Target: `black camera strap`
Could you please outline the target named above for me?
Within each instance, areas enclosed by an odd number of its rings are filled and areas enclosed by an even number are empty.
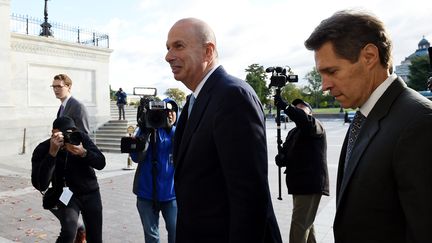
[[[157,129],[152,129],[150,136],[150,140],[152,149],[152,157],[151,161],[152,165],[152,187],[153,209],[158,212],[159,207],[159,203],[157,197],[157,163],[158,165],[157,156],[157,139],[156,135]]]

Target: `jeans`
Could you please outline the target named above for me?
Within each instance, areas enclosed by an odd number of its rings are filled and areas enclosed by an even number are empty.
[[[86,231],[87,243],[102,243],[102,205],[100,193],[101,192],[97,191],[88,194],[77,196],[73,195],[67,206],[63,205],[60,201],[58,208],[49,210],[59,219],[61,226],[61,231],[59,236],[55,242],[74,242],[77,231],[79,214],[81,212]]]
[[[293,210],[291,223],[290,236],[290,243],[316,243],[315,231],[313,223],[317,212],[320,200],[322,195],[320,194],[310,194],[308,195],[293,195]]]
[[[176,228],[177,208],[177,204],[175,199],[170,201],[164,202],[159,202],[159,207],[155,211],[153,208],[153,201],[141,198],[137,198],[137,208],[139,212],[144,231],[145,241],[147,243],[160,243],[159,230],[159,212],[161,212],[166,224],[166,229],[168,233],[168,243],[174,243],[175,241]]]

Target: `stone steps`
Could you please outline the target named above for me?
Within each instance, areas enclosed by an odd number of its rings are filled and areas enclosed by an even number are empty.
[[[136,127],[136,117],[137,109],[133,106],[125,106],[125,116],[126,120],[118,120],[118,109],[115,102],[111,102],[111,119],[106,123],[97,129],[97,131],[93,134],[92,138],[95,143],[101,151],[105,152],[116,153],[120,153],[120,145],[122,137],[128,136],[127,132],[127,128],[130,126]]]

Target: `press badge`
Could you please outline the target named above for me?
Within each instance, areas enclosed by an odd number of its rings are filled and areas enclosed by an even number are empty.
[[[73,192],[69,190],[69,188],[64,186],[63,191],[59,199],[63,204],[67,206],[73,194]]]

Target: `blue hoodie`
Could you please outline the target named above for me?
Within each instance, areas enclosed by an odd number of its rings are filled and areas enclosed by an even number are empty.
[[[173,200],[176,198],[174,188],[174,168],[172,154],[173,142],[174,134],[178,117],[178,106],[173,99],[166,98],[167,99],[162,100],[173,105],[173,109],[177,114],[176,122],[170,130],[163,128],[158,128],[156,133],[157,137],[156,145],[157,147],[157,154],[156,158],[157,162],[156,167],[157,170],[156,175],[156,187],[157,201],[162,202]],[[153,200],[153,179],[152,166],[153,168],[152,159],[152,146],[150,143],[145,152],[143,160],[139,161],[140,157],[140,153],[132,153],[130,154],[133,161],[138,163],[138,166],[135,175],[133,186],[133,192],[140,198],[151,200]],[[142,135],[142,131],[138,128],[136,134],[138,136]]]

